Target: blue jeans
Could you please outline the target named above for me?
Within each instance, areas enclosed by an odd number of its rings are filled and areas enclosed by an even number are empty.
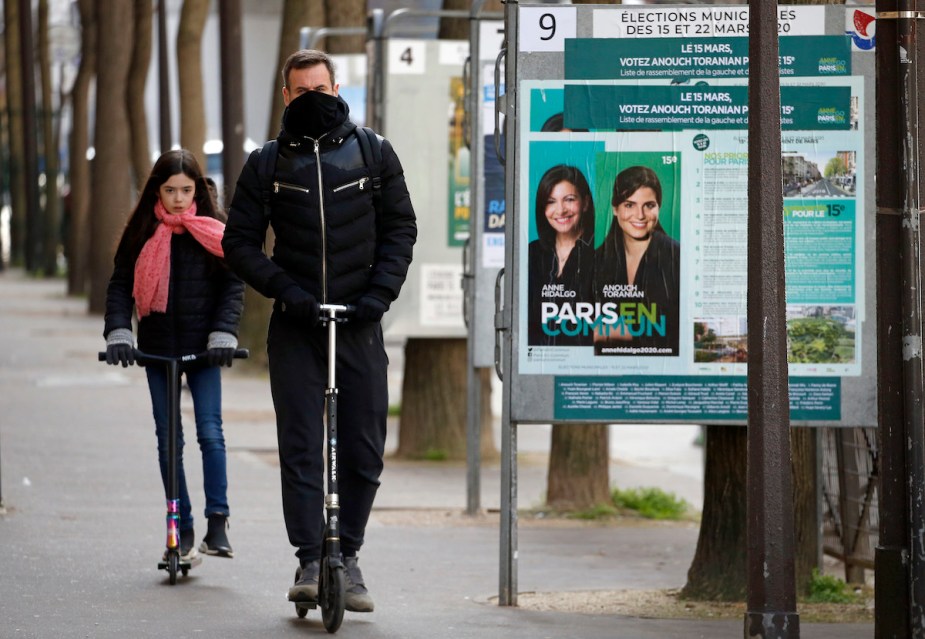
[[[221,376],[220,367],[206,367],[184,372],[193,400],[197,437],[202,456],[205,499],[205,517],[214,514],[229,515],[227,495],[226,453],[222,427],[221,408]],[[168,377],[166,367],[149,365],[146,370],[155,421],[160,469],[166,495],[168,483]],[[177,466],[180,506],[180,530],[193,529],[193,517],[183,464],[184,437],[181,423],[178,430],[177,446],[178,460]]]

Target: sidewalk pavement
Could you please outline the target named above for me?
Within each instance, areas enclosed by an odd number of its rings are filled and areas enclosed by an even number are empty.
[[[296,565],[282,522],[273,414],[266,380],[230,371],[225,375],[224,400],[232,515],[230,536],[237,555],[232,561],[208,557],[173,587],[156,567],[163,546],[164,510],[146,383],[141,369],[108,367],[96,361],[102,346],[102,318],[88,315],[85,300],[67,298],[63,281],[30,279],[17,270],[0,273],[0,596],[0,637],[22,638],[71,637],[289,637],[326,635],[316,610],[300,621],[284,597]],[[370,615],[347,614],[339,633],[352,637],[408,639],[438,637],[476,639],[742,637],[744,622],[645,619],[622,616],[533,611],[494,605],[499,579],[499,537],[498,520],[499,470],[491,464],[482,471],[482,505],[490,512],[475,518],[465,517],[465,465],[399,462],[389,459],[360,561],[378,609]],[[551,592],[677,588],[684,584],[697,539],[696,525],[608,526],[532,526],[524,522],[519,529],[518,592]],[[698,483],[653,463],[637,466],[616,458],[611,479],[653,485],[659,480],[696,503]],[[541,502],[546,468],[526,456],[517,479],[522,507]],[[873,636],[873,625],[803,624],[802,637],[850,639]],[[187,469],[199,539],[203,532],[200,464],[194,441],[187,447]],[[541,451],[544,431],[521,429],[520,450]]]

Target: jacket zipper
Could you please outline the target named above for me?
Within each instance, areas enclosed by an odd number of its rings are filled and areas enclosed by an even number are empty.
[[[328,303],[327,286],[327,266],[326,243],[326,232],[325,215],[323,197],[323,187],[320,152],[320,142],[316,139],[314,142],[314,152],[316,160],[318,182],[320,223],[322,247],[322,303]]]
[[[370,179],[368,177],[364,177],[357,180],[340,186],[333,189],[335,193],[345,190],[352,187],[357,186],[360,191],[364,190],[366,182]]]
[[[273,189],[274,193],[279,193],[280,189],[284,189],[297,191],[302,192],[307,194],[311,191],[309,189],[299,186],[277,181],[273,181]]]

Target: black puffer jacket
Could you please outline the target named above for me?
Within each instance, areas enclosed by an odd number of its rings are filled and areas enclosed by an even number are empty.
[[[165,313],[154,312],[140,319],[138,326],[138,349],[149,354],[174,357],[206,351],[209,332],[219,331],[236,335],[243,308],[244,283],[203,248],[190,233],[172,234],[171,245],[170,289]],[[117,327],[131,330],[134,302],[133,295],[135,259],[119,250],[116,257],[115,267],[107,289],[104,337]]]
[[[279,137],[279,152],[274,175],[270,218],[265,214],[258,174],[259,151],[252,152],[238,180],[222,244],[228,264],[250,285],[267,297],[276,298],[294,282],[322,303],[354,303],[362,296],[372,296],[387,307],[397,298],[409,268],[416,236],[415,216],[399,159],[388,141],[382,139],[381,186],[381,206],[378,216],[374,206],[370,178],[352,122],[346,120],[346,106],[344,102],[344,121],[317,141],[310,138],[297,139],[283,130]],[[271,259],[262,251],[269,222],[276,236]]]

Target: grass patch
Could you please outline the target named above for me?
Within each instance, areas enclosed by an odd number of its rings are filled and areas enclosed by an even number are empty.
[[[810,592],[805,602],[814,603],[855,604],[860,601],[859,595],[846,583],[840,578],[830,575],[821,574],[818,569],[814,569],[810,584]]]
[[[401,413],[401,404],[392,404],[394,405],[389,405],[388,410],[388,417],[399,417]]]
[[[613,503],[617,508],[635,511],[642,517],[659,520],[678,520],[683,518],[689,509],[688,503],[672,493],[668,493],[658,488],[637,488],[622,490],[618,488],[613,490],[612,495]]]
[[[429,461],[446,461],[449,457],[447,451],[442,449],[428,449],[423,453],[422,459]]]
[[[617,515],[617,510],[614,506],[607,504],[598,504],[588,509],[573,512],[568,515],[572,519],[591,520],[607,519]]]

